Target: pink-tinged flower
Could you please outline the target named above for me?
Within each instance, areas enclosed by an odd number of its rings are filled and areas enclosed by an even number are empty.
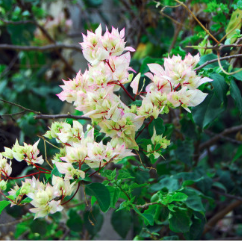
[[[1,175],[1,174],[5,176],[10,176],[12,171],[11,162],[11,160],[9,164],[7,161],[7,159],[3,158],[2,154],[0,152],[0,177]]]
[[[137,145],[135,141],[135,131],[136,131],[140,128],[143,123],[144,119],[144,117],[135,115],[136,114],[130,113],[125,113],[120,120],[115,121],[111,120],[104,120],[98,124],[102,128],[100,132],[104,132],[105,133],[109,136],[113,138],[119,138],[120,144],[125,143],[126,147],[128,148],[132,148],[137,147]]]
[[[79,44],[81,44],[83,50],[83,54],[86,60],[92,64],[93,65],[97,65],[99,62],[104,60],[108,58],[109,56],[109,52],[103,47],[102,42],[102,32],[101,23],[98,28],[95,31],[95,33],[93,33],[89,31],[87,31],[87,36],[83,34],[83,42]]]
[[[74,179],[75,177],[80,178],[78,177],[85,178],[85,172],[84,172],[81,170],[76,169],[71,165],[73,164],[68,163],[56,162],[55,164],[58,170],[61,174],[65,174],[65,176],[64,180],[67,180]]]
[[[15,185],[13,188],[12,187],[8,193],[9,195],[16,196],[16,192],[21,188],[16,184]]]
[[[113,153],[118,156],[112,161],[115,163],[116,163],[126,157],[131,156],[135,156],[134,152],[133,154],[131,150],[126,148],[125,144],[124,143],[122,144],[117,144],[114,146],[113,147]],[[111,146],[111,143],[110,144]]]
[[[166,76],[166,73],[162,66],[158,64],[154,63],[155,64],[148,64],[148,66],[151,72],[158,76]]]
[[[201,91],[197,89],[193,90],[189,90],[185,87],[182,88],[182,89],[177,92],[171,92],[167,97],[168,101],[175,107],[181,106],[189,112],[192,112],[187,108],[189,107],[193,107],[198,105],[202,102],[203,102],[206,97],[209,94],[204,93]]]
[[[194,90],[198,88],[201,85],[208,82],[212,82],[213,80],[207,77],[202,78],[202,77],[196,75],[196,74],[194,71],[192,72],[184,78],[184,80],[182,84],[182,86],[184,86],[190,89],[190,90]]]
[[[130,85],[131,89],[132,87],[133,93],[134,94],[138,95],[136,94],[138,94],[139,82],[140,81],[141,73],[137,74],[139,75],[135,75],[137,76],[135,77]]]
[[[141,107],[138,110],[138,115],[139,115],[145,118],[154,117],[156,119],[160,113],[161,111],[157,106],[152,103],[150,97],[152,94],[147,97],[143,99]]]
[[[87,155],[87,149],[84,145],[76,144],[74,142],[73,147],[69,146],[66,147],[66,155],[65,157],[61,157],[62,160],[70,163],[83,162],[85,159]]]
[[[58,177],[53,175],[52,180],[52,182],[54,190],[54,195],[57,196],[63,196],[61,195],[67,196],[71,195],[74,191],[75,189],[76,191],[77,184],[76,182],[70,183],[70,181],[68,180],[64,180],[62,177]]]
[[[70,103],[74,102],[77,98],[77,93],[82,90],[85,90],[87,86],[87,80],[88,74],[86,70],[83,74],[79,71],[77,74],[77,76],[72,80],[67,81],[63,80],[64,85],[60,85],[60,87],[64,90],[59,94],[57,94],[60,100],[69,102]]]
[[[38,194],[38,202],[34,200],[30,203],[36,208],[32,208],[29,210],[33,213],[35,213],[35,215],[34,219],[41,217],[44,217],[49,214],[53,214],[59,211],[62,211],[63,209],[63,207],[61,205],[61,201],[59,200],[60,201],[50,200],[52,201],[47,200],[45,196],[44,191],[42,191],[42,194]]]
[[[189,54],[185,56],[184,62],[186,66],[193,68],[195,68],[195,67],[200,60],[200,57],[199,52],[197,55],[193,56],[189,53],[187,53]]]
[[[86,160],[85,161],[86,164],[92,168],[96,168],[101,167],[106,164],[105,163],[104,161],[105,159],[105,148],[106,146],[101,143],[103,142],[99,143],[93,142],[95,143],[89,143],[87,144],[88,156]]]
[[[38,158],[39,152],[39,151],[37,147],[39,142],[39,139],[33,146],[28,144],[24,143],[24,146],[20,146],[17,140],[16,142],[12,149],[12,154],[14,158],[18,161],[26,160],[24,161],[26,161],[28,165],[37,163],[38,164],[43,164],[44,161],[41,155]]]
[[[110,68],[107,64],[108,63],[100,62],[98,65],[94,66],[89,66],[89,69],[87,77],[88,87],[86,90],[91,91],[95,91],[101,87],[106,87],[110,81],[111,82],[113,80],[112,77],[112,72]]]
[[[97,65],[102,61],[109,58],[109,54],[103,47],[95,46],[96,47],[92,47],[85,49],[83,49],[83,54],[86,60],[94,66]]]
[[[113,75],[112,76],[113,80],[118,81],[123,84],[128,83],[129,81],[129,70],[132,70],[129,66],[131,58],[130,53],[131,52],[128,52],[120,56],[112,56],[109,58],[109,62],[108,62]],[[115,90],[116,92],[116,89]]]
[[[124,50],[131,51],[136,51],[131,47],[125,47],[124,37],[125,33],[125,29],[122,29],[119,34],[119,32],[117,28],[116,30],[113,26],[111,34],[106,28],[106,31],[102,39],[102,43],[104,48],[108,51],[111,56],[117,56],[122,54]]]
[[[192,107],[194,107],[198,105],[203,102],[206,97],[208,94],[201,91],[197,89],[193,90],[184,90],[184,87],[180,92],[180,99],[182,103],[182,107],[184,107],[188,112],[192,112],[185,106]]]

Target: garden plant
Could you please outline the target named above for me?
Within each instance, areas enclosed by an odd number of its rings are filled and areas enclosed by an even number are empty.
[[[0,48],[5,53],[18,52],[11,63],[1,65],[0,100],[2,107],[1,117],[3,128],[11,124],[20,134],[11,144],[5,145],[0,155],[0,212],[6,212],[16,218],[14,238],[41,239],[89,239],[98,238],[106,212],[112,211],[111,222],[113,228],[121,238],[125,239],[130,231],[132,239],[139,240],[147,239],[156,240],[239,238],[241,234],[242,177],[241,172],[242,150],[241,120],[242,108],[241,85],[242,77],[241,66],[242,50],[240,29],[242,25],[242,0],[234,1],[163,0],[157,1],[113,1],[116,6],[122,5],[129,13],[128,19],[137,19],[138,26],[132,33],[132,29],[93,23],[86,24],[79,44],[62,43],[73,24],[67,14],[62,13],[59,18],[50,17],[43,10],[41,1],[1,0],[0,17],[2,33],[7,33]],[[75,71],[70,58],[62,52],[65,48],[79,51],[87,63],[87,69]],[[102,1],[84,1],[85,10],[101,10]],[[68,112],[60,114],[63,103],[73,106],[73,115]],[[60,72],[56,73],[46,65],[56,62]],[[165,33],[159,34],[161,29],[170,35],[169,26],[173,26],[173,35],[165,39]],[[148,18],[164,16],[154,24]],[[13,168],[21,163],[23,167],[19,173]],[[62,83],[52,80],[63,77]],[[28,68],[17,67],[16,62]],[[74,6],[79,1],[71,1]],[[7,74],[14,67],[13,73]],[[32,63],[38,64],[36,69]],[[135,37],[135,31],[140,33]]]

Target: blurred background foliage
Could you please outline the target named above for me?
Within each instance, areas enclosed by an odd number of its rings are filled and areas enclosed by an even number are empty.
[[[172,208],[164,207],[157,212],[157,207],[150,207],[142,212],[142,216],[124,209],[113,213],[108,217],[101,212],[94,198],[86,200],[82,192],[68,205],[63,213],[57,213],[46,218],[33,220],[27,209],[15,206],[7,209],[7,213],[19,222],[14,225],[0,228],[1,238],[38,240],[59,239],[73,240],[78,239],[110,238],[149,239],[241,239],[242,219],[241,215],[242,193],[242,178],[241,174],[242,148],[241,120],[242,108],[241,90],[242,72],[230,76],[223,73],[216,62],[199,69],[200,74],[214,79],[213,83],[200,87],[209,94],[204,103],[193,109],[191,114],[177,108],[151,124],[150,128],[139,137],[138,143],[147,143],[152,135],[153,126],[171,140],[171,144],[162,154],[166,159],[147,159],[143,152],[139,152],[142,163],[137,159],[124,159],[120,165],[110,165],[109,169],[114,171],[113,176],[107,171],[101,175],[111,181],[103,184],[118,184],[135,198],[137,204],[148,202],[157,191],[176,193],[182,186],[190,186],[198,192],[190,193],[188,187],[185,193],[190,197],[195,196],[195,202],[183,204],[186,209],[178,211],[184,219],[180,225],[172,216]],[[131,66],[143,75],[148,71],[147,63],[156,63],[163,64],[163,57],[179,55],[183,57],[189,52],[194,55],[200,52],[201,58],[199,65],[216,58],[216,52],[210,49],[200,49],[192,46],[208,47],[216,44],[201,27],[195,19],[185,8],[173,0],[83,0],[61,1],[49,0],[0,0],[0,98],[20,105],[35,112],[29,112],[9,103],[0,102],[0,152],[6,146],[11,148],[16,139],[30,144],[38,139],[38,135],[45,133],[52,120],[34,119],[38,112],[45,114],[82,114],[60,101],[56,95],[61,91],[60,87],[62,79],[72,78],[79,69],[83,71],[87,67],[80,50],[74,49],[82,39],[81,33],[91,29],[95,30],[100,23],[109,29],[113,26],[120,29],[125,28],[127,42],[137,50],[132,57]],[[242,0],[183,0],[198,20],[219,40],[228,34],[223,43],[232,44],[241,37]],[[221,63],[224,69],[230,72],[242,66],[241,58],[235,58]],[[23,167],[20,163],[14,162],[13,176],[25,175],[32,169]],[[241,54],[242,47],[233,49],[224,47],[221,51],[221,56]],[[110,194],[121,193],[111,197],[123,202],[124,195],[113,186],[108,186]],[[58,44],[69,45],[70,48],[54,48],[43,52],[41,47]],[[127,172],[123,177],[115,179],[116,173],[121,168]],[[143,217],[148,218],[144,214],[152,215],[153,222],[146,222]],[[48,157],[52,156],[56,150],[48,146]],[[40,142],[40,149],[44,155],[44,143]],[[104,226],[105,220],[109,220],[109,226]],[[30,46],[38,47],[34,50],[28,50]],[[6,45],[15,45],[11,50]],[[27,47],[20,51],[18,46]],[[113,208],[118,207],[113,200]],[[81,119],[82,125],[88,122]],[[120,203],[128,208],[129,204]],[[2,214],[10,221],[14,220]],[[216,222],[211,221],[217,215]],[[126,96],[120,91],[121,97]],[[71,123],[73,119],[66,119]],[[223,211],[232,206],[232,209]]]

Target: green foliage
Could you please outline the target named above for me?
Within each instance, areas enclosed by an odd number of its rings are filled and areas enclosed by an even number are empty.
[[[112,213],[111,222],[114,229],[123,239],[125,239],[131,227],[131,214],[129,211],[125,210],[118,210],[120,211],[115,211]]]
[[[93,184],[86,185],[85,191],[87,195],[92,196],[94,196],[97,200],[101,210],[104,212],[105,212],[109,209],[111,201],[110,196],[109,190],[102,184],[100,183],[91,183]]]
[[[96,239],[105,219],[105,212],[112,208],[111,224],[121,238],[125,240],[130,230],[135,240],[190,240],[213,239],[231,237],[230,233],[236,237],[241,236],[241,227],[238,221],[234,220],[229,233],[217,226],[215,232],[203,234],[207,219],[214,217],[221,208],[220,204],[228,206],[232,200],[225,196],[242,196],[241,158],[242,154],[241,137],[240,131],[226,134],[221,136],[209,146],[201,147],[226,129],[240,125],[242,114],[242,103],[241,90],[242,72],[230,75],[223,72],[217,62],[206,64],[209,60],[217,60],[216,49],[202,49],[198,47],[215,46],[215,41],[188,13],[184,12],[186,19],[182,20],[183,8],[172,0],[158,1],[128,1],[127,12],[122,1],[113,1],[114,8],[118,10],[116,20],[123,26],[130,21],[131,27],[126,29],[129,42],[137,49],[132,58],[131,66],[143,75],[138,86],[144,93],[149,81],[145,74],[149,69],[147,65],[153,63],[163,65],[165,57],[179,54],[183,59],[189,51],[193,56],[198,52],[202,55],[197,67],[207,64],[196,72],[201,76],[212,78],[213,82],[201,85],[199,89],[208,94],[201,104],[191,109],[191,114],[178,108],[153,120],[136,140],[139,147],[135,156],[125,157],[117,163],[97,171],[96,176],[78,179],[85,194],[80,198],[79,193],[64,207],[69,212],[63,211],[33,220],[33,216],[18,206],[10,207],[7,200],[0,201],[0,215],[3,210],[18,220],[23,215],[23,221],[17,224],[14,234],[14,239],[43,240],[67,240]],[[2,51],[0,70],[0,94],[1,98],[41,113],[52,114],[63,113],[63,104],[56,96],[61,90],[58,86],[62,78],[66,80],[72,75],[62,63],[56,51],[45,52],[33,51]],[[189,3],[182,1],[219,41],[227,34],[221,44],[234,44],[240,38],[242,1],[193,0]],[[51,122],[47,120],[36,120],[34,112],[26,112],[22,115],[4,117],[4,114],[12,114],[22,111],[17,107],[1,102],[1,130],[20,138],[20,143],[37,141],[37,135],[44,133]],[[22,9],[18,0],[0,0],[0,17],[5,20],[12,21],[32,20],[33,15],[42,25],[51,15],[48,9],[44,9],[42,4],[56,1],[36,0],[25,0],[26,8]],[[6,24],[0,20],[1,44],[5,44],[41,47],[52,43],[35,37],[37,28],[33,23],[21,24]],[[83,0],[84,14],[80,22],[83,30],[95,30],[99,23],[99,18],[110,29],[114,24],[105,11],[105,1]],[[154,150],[160,148],[150,142],[154,132],[172,141],[169,147],[157,151],[161,156],[156,159],[153,154],[147,157],[147,146],[151,145]],[[226,72],[235,72],[242,66],[239,58],[233,62],[229,59],[220,62]],[[95,140],[105,144],[109,139],[95,124]],[[56,167],[48,174],[41,174],[40,179],[50,181],[53,175],[63,177]],[[220,57],[236,54],[237,49],[228,47],[220,49]],[[47,144],[47,157],[49,162],[57,149]],[[142,98],[137,96],[135,101],[128,101],[129,107],[142,105]],[[25,176],[35,171],[33,167],[28,166],[19,176]],[[30,206],[32,199],[23,197],[20,204]],[[5,194],[15,184],[15,180],[9,180]],[[6,197],[17,201],[20,197],[20,188],[14,196]],[[81,169],[90,175],[93,171],[83,165]],[[132,27],[133,15],[137,15],[137,25]],[[175,34],[181,25],[172,23],[171,19],[182,23],[180,32]],[[70,1],[73,7],[79,7],[79,1]],[[118,94],[123,101],[126,97],[121,89]],[[41,140],[40,151],[45,154],[44,144]],[[76,110],[73,114],[78,116],[84,114]],[[93,11],[98,15],[94,18],[90,15]],[[66,60],[72,65],[72,56]],[[62,43],[62,39],[55,39],[56,43]],[[79,120],[84,125],[90,121]],[[66,119],[72,125],[73,119]],[[127,90],[132,91],[126,83]],[[61,54],[67,54],[58,49]],[[52,143],[56,146],[61,147],[56,143]]]

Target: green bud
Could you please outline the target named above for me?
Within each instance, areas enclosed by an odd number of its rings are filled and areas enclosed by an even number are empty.
[[[0,190],[4,190],[2,191],[6,190],[7,186],[7,181],[1,180],[0,183]]]

